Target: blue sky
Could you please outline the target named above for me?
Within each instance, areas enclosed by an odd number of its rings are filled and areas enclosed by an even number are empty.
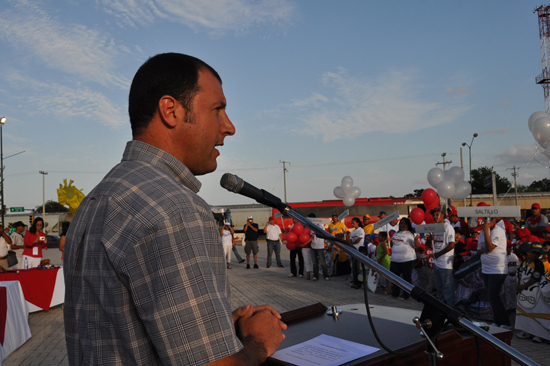
[[[461,142],[470,143],[473,133],[479,133],[472,146],[472,167],[493,166],[498,173],[512,180],[509,168],[520,167],[518,181],[523,185],[549,176],[548,160],[536,151],[536,144],[527,126],[528,116],[544,108],[543,88],[533,82],[541,70],[537,16],[531,12],[540,1],[358,1],[352,2],[275,0],[271,1],[225,0],[198,1],[176,0],[6,0],[0,7],[0,113],[9,119],[3,127],[4,156],[26,151],[5,160],[5,201],[8,206],[33,207],[42,203],[42,176],[37,172],[46,170],[46,199],[57,199],[56,189],[66,177],[87,194],[120,159],[126,142],[131,136],[126,110],[129,85],[138,67],[150,56],[164,52],[184,52],[203,59],[220,73],[228,103],[228,114],[236,126],[237,134],[225,140],[216,172],[199,178],[204,183],[200,194],[212,205],[251,203],[249,199],[228,192],[219,187],[219,179],[224,172],[235,173],[251,183],[283,198],[283,173],[281,161],[291,162],[287,174],[287,195],[289,202],[333,199],[333,189],[346,174],[352,177],[364,197],[399,196],[428,186],[426,175],[445,151],[454,165],[460,165]],[[464,170],[468,170],[468,149],[464,150]]]

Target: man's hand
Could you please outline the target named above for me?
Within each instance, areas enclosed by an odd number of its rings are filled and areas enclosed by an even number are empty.
[[[239,317],[237,322],[239,331],[237,334],[248,352],[247,348],[263,360],[270,356],[274,353],[285,337],[282,331],[288,327],[280,320],[280,316],[274,309],[269,306],[264,306],[256,308],[247,306],[243,315]]]

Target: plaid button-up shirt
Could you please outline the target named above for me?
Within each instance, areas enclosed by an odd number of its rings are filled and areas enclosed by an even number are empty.
[[[243,348],[235,333],[230,306],[230,290],[219,232],[209,205],[196,194],[200,188],[200,183],[184,165],[171,155],[144,142],[132,141],[127,144],[122,162],[112,169],[97,187],[84,199],[74,217],[65,243],[64,266],[66,290],[64,316],[68,356],[71,365],[201,365],[236,353]]]

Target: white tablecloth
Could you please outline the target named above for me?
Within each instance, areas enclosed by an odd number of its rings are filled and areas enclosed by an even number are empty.
[[[64,282],[63,267],[61,267],[57,273],[55,285],[52,298],[50,305],[50,308],[54,306],[59,305],[64,303],[65,287]],[[42,311],[44,310],[29,302],[26,302],[29,310],[29,313],[33,313],[38,311]]]
[[[3,346],[0,345],[0,365],[7,356],[22,345],[32,336],[28,321],[28,315],[29,311],[20,285],[18,281],[0,281],[0,286],[6,287],[7,313],[4,342]]]

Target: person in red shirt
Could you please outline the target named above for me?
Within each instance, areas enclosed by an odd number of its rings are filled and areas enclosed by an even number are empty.
[[[449,216],[449,220],[451,224],[454,228],[461,228],[463,237],[464,239],[469,237],[470,235],[470,229],[467,223],[462,219],[458,217],[458,214],[456,208],[452,206],[450,206]]]
[[[534,214],[526,220],[525,224],[525,228],[529,229],[532,235],[537,236],[541,241],[545,241],[542,233],[548,225],[548,219],[545,215],[541,215],[541,206],[537,203],[532,203],[531,210]]]
[[[42,253],[42,249],[47,249],[47,239],[46,235],[42,230],[44,227],[44,222],[42,218],[36,217],[32,225],[29,229],[24,238],[24,243],[25,247],[22,258],[23,262],[22,268],[25,269],[36,267],[38,267],[43,256]]]

